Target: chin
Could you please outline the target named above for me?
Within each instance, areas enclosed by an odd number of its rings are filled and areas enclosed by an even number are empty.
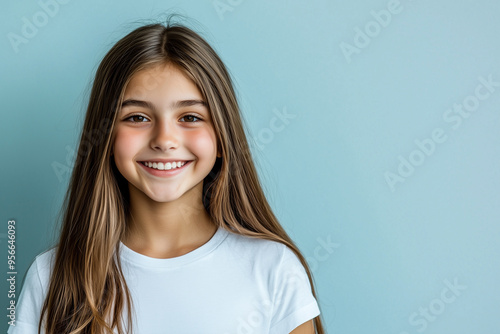
[[[151,195],[147,195],[148,198],[152,201],[159,203],[163,203],[172,202],[178,199],[180,197],[178,196],[170,195],[170,194],[168,195],[156,195],[158,196]]]

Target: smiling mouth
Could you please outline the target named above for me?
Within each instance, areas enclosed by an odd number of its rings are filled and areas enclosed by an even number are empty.
[[[174,170],[182,167],[188,163],[191,161],[184,161],[174,162],[170,163],[170,162],[165,163],[161,162],[153,162],[141,161],[140,163],[147,167],[157,170]]]

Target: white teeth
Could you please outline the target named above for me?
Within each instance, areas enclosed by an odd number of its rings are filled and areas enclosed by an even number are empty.
[[[175,162],[171,163],[169,162],[165,163],[159,162],[143,162],[144,165],[149,167],[152,168],[160,170],[168,170],[178,168],[183,166],[186,162]]]

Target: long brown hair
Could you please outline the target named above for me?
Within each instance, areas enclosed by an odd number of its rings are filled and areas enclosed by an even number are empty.
[[[116,43],[104,57],[96,72],[90,96],[74,167],[62,208],[62,225],[56,249],[54,265],[46,298],[42,310],[38,328],[45,326],[46,334],[67,333],[111,333],[115,328],[120,334],[125,333],[123,313],[126,309],[126,327],[130,330],[132,326],[133,303],[122,272],[119,255],[119,245],[124,235],[129,204],[127,182],[118,171],[111,155],[115,120],[122,101],[125,88],[133,75],[139,71],[156,65],[170,63],[176,66],[196,84],[208,104],[222,157],[217,159],[213,169],[204,180],[203,205],[216,225],[232,232],[251,237],[276,241],[286,245],[297,255],[307,272],[313,295],[317,298],[311,273],[307,263],[298,248],[277,220],[262,190],[246,137],[232,81],[226,67],[211,46],[199,35],[182,24],[170,22],[172,15],[165,24],[148,24],[135,29]],[[313,319],[317,334],[325,333],[320,316]]]

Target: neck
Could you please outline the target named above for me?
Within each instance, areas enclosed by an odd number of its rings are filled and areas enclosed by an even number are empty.
[[[217,228],[202,203],[202,187],[197,187],[193,189],[174,201],[162,203],[153,201],[135,187],[130,187],[130,214],[127,220],[126,233],[122,242],[131,249],[144,255],[157,258],[169,258],[183,255],[199,247],[208,241],[216,233]]]

